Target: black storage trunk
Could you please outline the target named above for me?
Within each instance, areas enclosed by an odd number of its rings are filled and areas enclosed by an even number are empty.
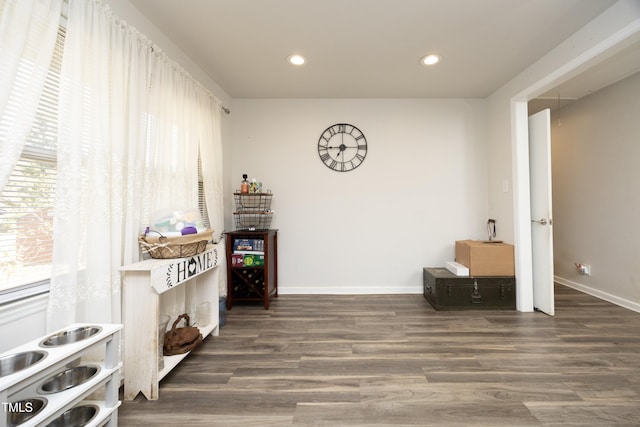
[[[445,268],[423,268],[424,297],[437,310],[468,310],[481,309],[512,310],[516,308],[516,300],[515,277],[510,276],[480,277],[461,277],[455,275]]]

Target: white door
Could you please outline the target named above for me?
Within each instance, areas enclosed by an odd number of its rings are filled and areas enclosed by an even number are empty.
[[[550,119],[550,110],[546,109],[529,117],[529,141],[531,208],[532,267],[533,273],[533,308],[553,316],[555,311],[554,302],[553,234],[552,219],[551,142]]]

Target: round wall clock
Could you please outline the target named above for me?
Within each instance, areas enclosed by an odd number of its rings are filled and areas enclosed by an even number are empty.
[[[363,133],[355,126],[348,124],[341,123],[332,125],[323,131],[318,141],[318,153],[321,160],[327,167],[335,171],[342,172],[346,172],[356,169],[364,160],[367,153],[367,142]]]

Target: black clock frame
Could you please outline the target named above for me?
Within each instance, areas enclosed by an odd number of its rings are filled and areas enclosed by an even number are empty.
[[[367,153],[367,141],[362,131],[353,125],[345,123],[338,123],[328,127],[322,132],[318,142],[318,152],[320,159],[324,165],[333,170],[339,172],[348,172],[354,170],[363,163]],[[347,141],[344,140],[346,135]]]

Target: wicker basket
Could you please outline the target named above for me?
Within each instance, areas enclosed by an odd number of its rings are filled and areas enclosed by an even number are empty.
[[[149,234],[139,236],[139,242],[143,251],[149,254],[152,258],[161,259],[181,258],[194,256],[205,251],[207,244],[211,240],[214,230],[208,229],[200,233],[171,237],[167,237],[160,234],[158,236]]]

